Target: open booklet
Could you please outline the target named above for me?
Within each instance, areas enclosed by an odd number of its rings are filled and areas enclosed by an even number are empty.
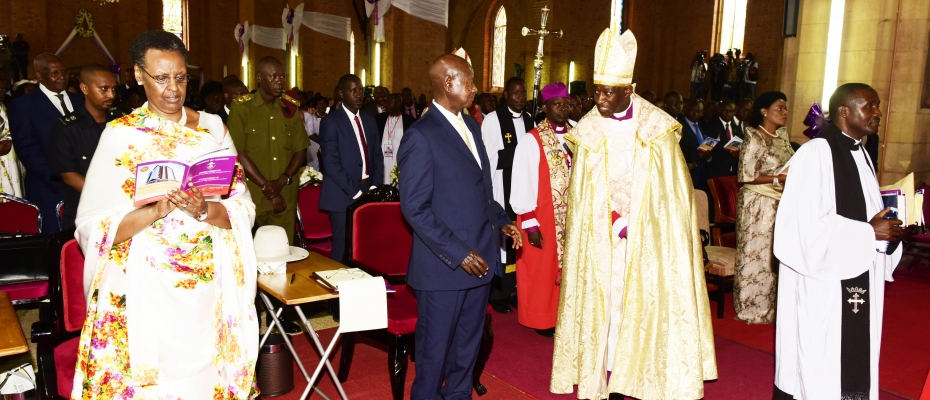
[[[367,278],[373,277],[370,274],[358,268],[341,268],[341,269],[321,271],[317,271],[313,273],[313,277],[322,285],[332,291],[338,293],[339,282],[343,281]],[[394,293],[395,291],[394,287],[385,280],[385,288],[387,293]]]
[[[710,137],[706,137],[699,147],[698,148],[699,151],[708,152],[708,151],[712,151],[715,146],[720,142],[720,140],[715,138]]]
[[[164,198],[171,189],[181,188],[188,189],[188,183],[193,183],[201,192],[204,196],[223,195],[228,194],[233,178],[237,157],[229,154],[229,148],[223,148],[203,155],[189,163],[173,160],[157,160],[137,163],[136,170],[134,194],[134,203],[136,207],[158,201]]]
[[[725,144],[724,149],[731,151],[739,151],[743,143],[743,140],[738,137],[734,136],[730,141]]]
[[[910,173],[904,178],[893,184],[881,187],[881,194],[886,207],[893,207],[897,208],[897,215],[894,217],[903,221],[905,226],[920,224],[924,218],[922,206],[923,202],[923,193],[914,190],[914,174]],[[888,202],[894,201],[893,205]]]

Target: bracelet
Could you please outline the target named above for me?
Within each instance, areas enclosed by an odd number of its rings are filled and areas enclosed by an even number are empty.
[[[197,220],[201,222],[205,221],[205,220],[209,214],[209,203],[205,202],[206,208],[206,210],[201,213],[201,215],[196,218]]]
[[[778,176],[775,176],[772,183],[774,187],[780,187]]]

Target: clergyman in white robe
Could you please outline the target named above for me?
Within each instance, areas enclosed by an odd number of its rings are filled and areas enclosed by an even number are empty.
[[[775,384],[777,388],[799,400],[841,399],[841,353],[842,313],[844,308],[858,308],[863,304],[849,294],[857,288],[844,288],[841,281],[857,277],[868,271],[868,288],[859,288],[868,292],[870,386],[868,396],[871,400],[878,400],[878,364],[880,349],[885,281],[892,281],[892,273],[901,258],[901,245],[891,254],[886,254],[887,242],[877,241],[871,224],[840,216],[837,212],[833,155],[827,139],[817,138],[802,146],[791,160],[784,192],[777,211],[774,238],[774,253],[780,262],[779,270],[776,333],[776,363]],[[867,154],[861,149],[852,152],[864,196],[868,220],[884,209],[878,182]]]

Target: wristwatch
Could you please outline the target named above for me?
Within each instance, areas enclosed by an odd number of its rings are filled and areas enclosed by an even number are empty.
[[[292,177],[285,172],[286,173],[282,173],[286,178],[286,185],[290,185],[292,181]]]

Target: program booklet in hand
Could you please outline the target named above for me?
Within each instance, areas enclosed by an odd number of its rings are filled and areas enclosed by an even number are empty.
[[[734,136],[725,146],[724,148],[727,150],[732,151],[739,151],[743,142],[743,140],[738,137]]]
[[[229,148],[224,148],[206,154],[189,163],[172,160],[159,160],[137,163],[136,170],[134,196],[134,203],[136,207],[158,201],[164,198],[170,190],[178,188],[188,189],[188,183],[193,183],[201,192],[203,196],[224,195],[228,194],[233,178],[237,156],[228,155]]]
[[[699,151],[705,152],[712,151],[715,146],[720,142],[720,140],[715,138],[709,137],[707,137],[698,148]]]

